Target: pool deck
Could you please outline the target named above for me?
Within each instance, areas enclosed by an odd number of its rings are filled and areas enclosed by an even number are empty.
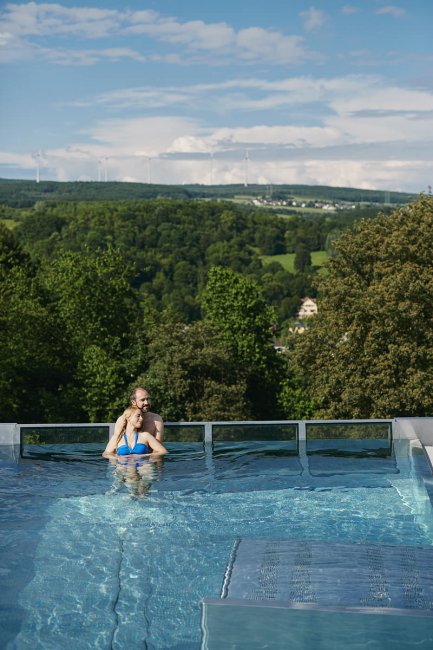
[[[432,466],[433,468],[433,446],[424,446],[426,453],[429,459]]]

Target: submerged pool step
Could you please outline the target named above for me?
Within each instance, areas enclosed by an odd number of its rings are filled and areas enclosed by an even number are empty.
[[[426,547],[414,547],[368,544],[331,544],[318,542],[241,539],[237,542],[228,566],[222,592],[222,597],[251,600],[284,601],[308,603],[330,606],[359,607],[385,607],[433,610],[433,549]]]
[[[367,646],[370,650],[419,650],[433,647],[433,548],[370,544],[335,544],[319,542],[241,539],[235,545],[228,564],[220,599],[204,599],[202,605],[202,650],[215,650],[226,647],[256,649],[263,648],[301,650],[361,650]]]

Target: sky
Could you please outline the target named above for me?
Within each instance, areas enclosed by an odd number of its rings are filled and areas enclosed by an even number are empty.
[[[238,183],[331,185],[389,191],[426,192],[433,183],[433,0],[329,0],[315,0],[315,4],[298,0],[127,0],[123,3],[106,0],[0,3],[0,177],[68,181],[117,181],[172,184],[215,184]]]

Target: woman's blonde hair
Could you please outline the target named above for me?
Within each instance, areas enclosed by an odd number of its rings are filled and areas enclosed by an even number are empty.
[[[121,429],[119,433],[117,439],[116,444],[117,446],[126,430],[127,424],[127,422],[134,412],[139,411],[141,414],[141,409],[140,409],[136,406],[129,406],[123,413],[121,417],[123,418]]]

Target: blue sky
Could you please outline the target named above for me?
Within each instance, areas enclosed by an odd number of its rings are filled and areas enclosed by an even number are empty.
[[[304,183],[421,192],[433,184],[433,0],[352,0],[318,0],[313,4],[299,0],[130,0],[124,3],[92,0],[54,3],[22,2],[0,4],[0,42],[2,99],[0,110],[0,177],[34,179],[38,167],[41,180],[113,180],[164,183]]]

